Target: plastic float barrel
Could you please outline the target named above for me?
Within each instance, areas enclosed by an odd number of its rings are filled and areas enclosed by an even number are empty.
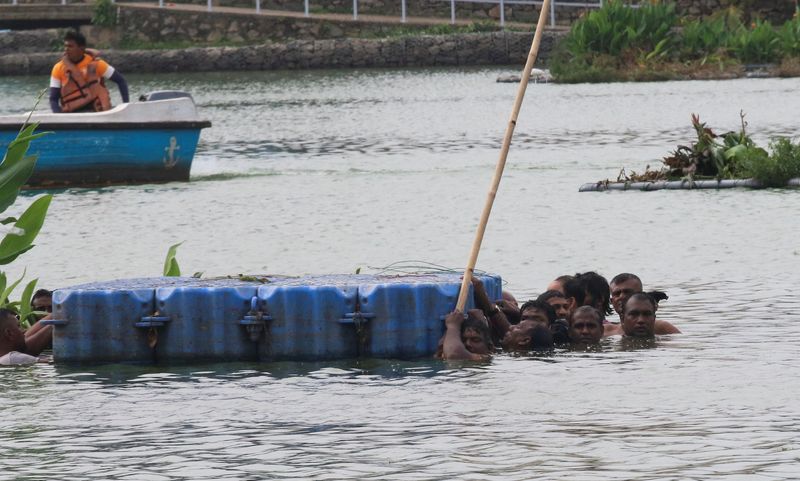
[[[423,274],[406,276],[343,275],[296,278],[264,277],[252,280],[230,279],[157,278],[123,280],[77,286],[54,291],[54,319],[45,322],[55,325],[53,350],[55,362],[138,362],[268,360],[313,360],[347,358],[359,356],[403,358],[430,356],[444,331],[443,318],[454,308],[460,285],[460,274]],[[501,298],[502,286],[499,276],[480,275],[492,300]]]
[[[764,186],[755,179],[731,179],[713,180],[698,180],[692,181],[688,180],[670,181],[640,182],[610,182],[588,183],[581,185],[578,192],[595,192],[611,190],[631,190],[650,191],[666,189],[673,190],[714,189],[741,188],[760,188]],[[792,178],[787,183],[786,187],[800,187],[800,178]]]
[[[298,279],[294,281],[262,286],[258,289],[258,298],[263,309],[272,319],[266,328],[264,339],[259,345],[259,357],[263,360],[315,360],[358,357],[358,334],[351,315],[349,323],[341,321],[356,310],[357,288],[357,278],[369,276],[322,276]]]

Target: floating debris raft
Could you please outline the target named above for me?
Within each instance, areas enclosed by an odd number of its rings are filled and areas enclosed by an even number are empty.
[[[553,77],[549,69],[541,69],[535,68],[531,70],[531,74],[529,82],[538,83],[540,82],[545,83],[553,82]],[[519,83],[521,79],[521,75],[517,74],[504,74],[497,77],[496,82],[499,83]]]
[[[759,181],[754,179],[692,180],[666,181],[638,182],[610,182],[604,181],[584,184],[579,188],[579,192],[596,192],[612,190],[632,190],[645,191],[668,190],[720,189],[739,188],[762,188],[763,186]],[[786,187],[800,187],[800,178],[793,178],[788,181]]]

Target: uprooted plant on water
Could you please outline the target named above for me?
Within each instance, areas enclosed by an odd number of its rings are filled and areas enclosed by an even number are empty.
[[[800,177],[800,143],[795,143],[788,137],[773,137],[769,143],[768,150],[758,146],[746,132],[747,125],[744,112],[740,112],[740,130],[727,132],[718,136],[695,113],[690,116],[697,139],[689,145],[680,145],[669,155],[663,158],[663,165],[657,170],[651,170],[649,164],[643,172],[627,171],[623,167],[616,180],[618,182],[646,182],[672,180],[729,179],[753,178],[766,187],[783,187],[791,178]]]

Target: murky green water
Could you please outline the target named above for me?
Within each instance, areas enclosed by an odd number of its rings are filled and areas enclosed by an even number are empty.
[[[639,272],[648,288],[662,288],[671,295],[658,312],[686,332],[650,349],[628,350],[612,340],[600,354],[561,353],[542,359],[499,357],[489,365],[460,368],[431,361],[408,362],[368,360],[318,364],[223,364],[173,367],[55,366],[0,370],[0,479],[609,479],[796,479],[800,470],[800,383],[793,370],[800,355],[796,291],[800,283],[800,191],[761,190],[577,193],[580,183],[616,176],[622,165],[643,171],[680,142],[691,141],[691,112],[721,131],[737,128],[742,109],[757,140],[800,132],[800,79],[593,85],[530,85],[478,267],[501,274],[520,300],[536,294],[556,275],[594,269],[608,276],[625,271]],[[397,261],[430,262],[457,268],[465,262],[517,87],[493,82],[502,69],[267,73],[131,77],[132,92],[171,88],[190,90],[215,127],[203,132],[191,183],[58,192],[38,244],[10,273],[27,272],[49,287],[113,278],[158,275],[168,245],[185,240],[178,256],[184,271],[210,275],[246,272],[337,273],[381,267]],[[0,78],[0,114],[22,110],[44,79]]]

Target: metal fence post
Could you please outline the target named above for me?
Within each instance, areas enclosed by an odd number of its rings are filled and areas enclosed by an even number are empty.
[[[550,12],[550,19],[551,27],[555,27],[555,3],[554,1],[551,5]]]
[[[455,25],[456,20],[455,1],[456,0],[451,0],[451,24]]]
[[[358,0],[353,0],[353,19],[356,20],[358,19]]]
[[[207,3],[207,11],[211,12],[212,10],[212,0],[208,0]]]
[[[162,8],[164,7],[164,0],[159,0],[159,7]]]
[[[401,21],[402,23],[406,23],[407,9],[407,1],[405,0],[401,0]]]
[[[261,2],[260,0],[256,0],[256,14],[261,13]]]
[[[505,26],[505,17],[504,0],[500,0],[499,4],[500,12],[500,26],[503,27]]]
[[[309,0],[304,0],[304,14],[307,18],[309,15]]]

